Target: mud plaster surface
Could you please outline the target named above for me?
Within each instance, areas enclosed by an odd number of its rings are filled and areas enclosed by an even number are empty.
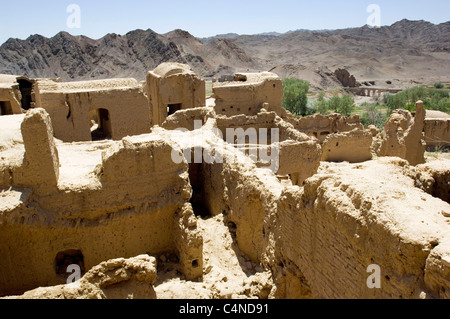
[[[155,285],[155,289],[158,299],[195,299],[228,298],[239,299],[267,297],[273,285],[269,273],[263,273],[261,267],[245,258],[236,246],[232,232],[228,226],[223,215],[219,215],[213,218],[200,219],[199,224],[204,240],[204,273],[203,282],[191,282],[184,280],[178,271],[175,263],[171,262],[167,256],[159,256],[158,280]]]

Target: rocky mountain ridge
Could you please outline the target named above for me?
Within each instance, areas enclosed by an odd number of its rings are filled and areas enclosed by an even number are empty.
[[[314,87],[320,89],[333,89],[341,85],[334,75],[335,70],[345,69],[355,76],[357,81],[380,80],[383,84],[387,81],[399,86],[408,81],[420,82],[438,80],[446,80],[450,70],[450,21],[437,25],[424,21],[402,20],[392,25],[378,28],[363,27],[337,30],[308,31],[304,30],[291,31],[283,34],[272,32],[255,35],[244,35],[232,34],[200,39],[183,30],[177,30],[164,34],[159,34],[151,30],[136,30],[123,35],[109,34],[97,40],[82,36],[73,36],[63,31],[50,38],[34,34],[25,40],[11,38],[0,47],[0,73],[23,75],[31,77],[59,77],[66,81],[110,78],[115,77],[133,77],[140,80],[144,79],[146,71],[151,70],[161,63],[171,61],[189,64],[197,73],[207,79],[237,72],[273,71],[283,77],[294,77],[308,79]]]

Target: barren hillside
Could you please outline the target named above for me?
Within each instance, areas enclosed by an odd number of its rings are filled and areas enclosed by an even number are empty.
[[[161,63],[169,61],[187,63],[201,76],[210,78],[239,71],[257,71],[270,70],[283,77],[296,77],[309,80],[313,88],[324,89],[333,89],[341,86],[333,74],[336,69],[345,68],[360,81],[376,81],[377,86],[389,85],[399,87],[437,81],[450,81],[450,22],[437,25],[428,22],[403,20],[392,25],[379,28],[364,27],[330,31],[311,31],[299,30],[283,34],[267,33],[256,35],[227,34],[199,40],[185,31],[177,30],[164,34],[158,34],[151,30],[136,30],[123,35],[109,34],[100,39],[95,40],[82,36],[75,36],[62,32],[51,38],[34,35],[25,40],[10,39],[0,47],[0,73],[26,75],[32,77],[60,77],[64,80],[80,80],[119,77],[134,77],[142,81],[146,70],[151,70]]]
[[[377,85],[384,86],[388,80],[399,86],[440,80],[447,81],[450,69],[449,65],[450,53],[450,22],[436,25],[423,21],[413,21],[403,20],[388,27],[374,28],[365,27],[330,31],[305,31],[291,32],[265,41],[254,36],[244,36],[233,39],[237,45],[241,47],[260,64],[284,77],[293,77],[306,78],[316,85],[326,88],[330,86],[330,79],[328,75],[339,68],[344,68],[354,75],[358,81],[369,81],[378,80]]]

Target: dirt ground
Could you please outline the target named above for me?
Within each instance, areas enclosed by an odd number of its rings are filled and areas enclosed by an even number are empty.
[[[204,240],[203,252],[204,256],[204,273],[203,282],[194,282],[186,281],[179,270],[173,256],[160,256],[158,262],[158,280],[154,287],[158,298],[163,299],[254,299],[268,296],[273,287],[270,273],[264,273],[261,267],[247,259],[237,248],[233,232],[233,226],[227,224],[223,215],[199,220],[199,224]]]

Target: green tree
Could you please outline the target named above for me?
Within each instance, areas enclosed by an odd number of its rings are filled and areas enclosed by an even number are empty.
[[[319,94],[318,98],[315,105],[315,108],[317,112],[323,115],[326,115],[330,113],[329,107],[329,103],[328,102],[325,98],[325,94],[322,90]]]
[[[355,106],[354,105],[355,103],[353,98],[352,98],[347,94],[345,94],[345,95],[341,97],[337,96],[333,96],[328,102],[328,108],[331,110],[344,116],[351,116]]]
[[[393,94],[388,92],[384,92],[382,95],[382,103],[386,105],[387,105],[389,98],[395,94]]]
[[[434,109],[444,112],[449,113],[450,111],[450,98],[444,98],[440,100],[439,100],[436,105]]]
[[[339,113],[344,116],[346,116],[348,117],[352,115],[355,105],[355,102],[353,98],[346,94],[341,98],[340,107],[338,113]]]
[[[416,101],[425,99],[428,95],[429,97],[429,90],[426,88],[422,86],[417,86],[419,87],[414,87],[410,89],[405,90],[406,96],[407,94],[408,104],[415,104]]]
[[[307,106],[308,104],[308,99],[307,95],[309,91],[309,82],[303,80],[288,78],[283,81],[284,90],[283,103],[283,108],[291,112],[292,114],[305,116],[308,112]]]
[[[385,102],[388,108],[390,114],[393,110],[398,109],[407,109],[411,111],[415,110],[415,104],[418,100],[422,100],[424,104],[427,109],[435,110],[439,110],[444,112],[448,112],[449,108],[449,103],[450,97],[448,89],[427,88],[422,86],[418,86],[407,89],[394,95],[385,95]]]
[[[362,114],[361,119],[361,123],[366,127],[370,125],[374,125],[381,129],[382,129],[386,120],[386,118],[381,112],[378,108],[376,104],[367,104],[365,107],[365,112]]]
[[[328,102],[329,109],[334,111],[335,113],[339,113],[339,112],[341,105],[341,98],[338,96],[333,96]]]
[[[388,108],[389,114],[393,112],[394,110],[399,109],[404,109],[408,103],[407,98],[405,94],[401,94],[402,92],[399,93],[394,95],[388,95],[386,101],[387,99],[386,104]]]

